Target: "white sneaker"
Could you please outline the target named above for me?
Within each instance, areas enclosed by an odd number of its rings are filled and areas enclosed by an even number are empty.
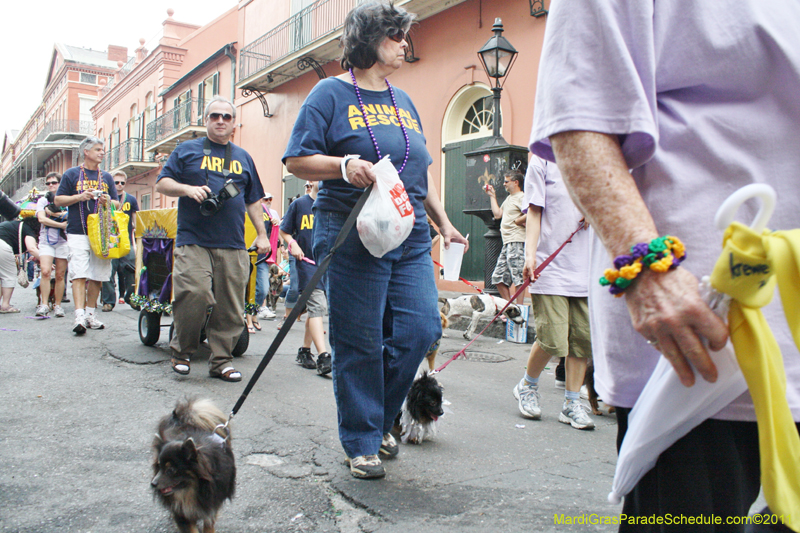
[[[39,317],[40,316],[48,316],[49,312],[49,308],[48,305],[43,304],[38,306],[37,307],[35,311],[35,316]]]
[[[519,410],[524,417],[536,420],[541,419],[540,397],[538,388],[527,384],[524,379],[514,387],[513,393],[518,402]]]
[[[76,335],[82,335],[86,333],[85,316],[76,316],[74,324],[73,331]]]
[[[263,319],[272,319],[276,318],[276,314],[270,309],[267,307],[262,307],[259,311],[257,317]]]
[[[65,312],[61,306],[57,305],[55,305],[53,310],[54,310],[55,317],[65,317]]]
[[[85,325],[87,329],[104,329],[104,324],[97,319],[95,315],[91,314],[85,316],[84,321]]]
[[[580,429],[594,429],[595,425],[593,421],[588,414],[585,406],[579,401],[574,400],[572,401],[565,401],[562,411],[559,415],[559,421],[566,424],[570,424],[573,428]]]

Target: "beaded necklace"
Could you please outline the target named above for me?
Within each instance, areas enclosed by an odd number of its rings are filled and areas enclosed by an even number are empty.
[[[376,138],[367,118],[367,114],[354,73],[352,67],[349,71],[366,126],[376,151],[379,160],[382,158],[381,153]],[[388,88],[394,108],[395,114],[397,118],[404,136],[406,145],[403,163],[399,169],[398,174],[402,173],[408,160],[410,143],[407,131],[399,115],[399,109],[397,105],[392,85],[385,79],[386,84]]]
[[[100,209],[99,202],[95,199],[95,209],[98,214],[98,218],[100,233],[101,252],[103,257],[107,257],[109,253],[109,245],[111,229],[111,218],[109,210],[105,208]],[[80,175],[79,180],[81,192],[85,192],[85,171],[84,164],[80,164]],[[88,231],[86,227],[86,218],[84,215],[84,202],[79,202],[81,221],[85,233],[88,237]],[[102,179],[102,172],[98,167],[98,188]]]

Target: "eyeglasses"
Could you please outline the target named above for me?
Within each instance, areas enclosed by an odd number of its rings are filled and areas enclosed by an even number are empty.
[[[220,118],[225,122],[230,122],[233,118],[232,114],[227,113],[221,114],[223,113],[211,113],[208,115],[210,120],[215,121],[219,120]]]
[[[117,185],[125,185],[126,182],[115,181],[114,183]]]
[[[46,185],[57,185],[60,183],[57,181],[49,181],[51,182],[46,182]]]
[[[393,32],[387,35],[388,38],[398,43],[399,43],[406,39],[407,33],[401,30],[393,30]]]

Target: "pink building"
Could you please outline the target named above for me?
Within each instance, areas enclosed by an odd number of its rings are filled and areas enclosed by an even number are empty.
[[[3,146],[0,186],[4,192],[15,198],[22,196],[33,186],[43,189],[42,178],[50,171],[62,172],[77,163],[77,147],[86,135],[94,134],[95,130],[91,110],[96,101],[98,85],[107,81],[119,61],[127,61],[127,48],[110,45],[106,51],[97,51],[56,43],[54,47],[41,103],[24,126],[16,133],[6,133]]]

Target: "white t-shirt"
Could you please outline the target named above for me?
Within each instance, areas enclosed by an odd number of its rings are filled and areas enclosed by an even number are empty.
[[[777,207],[768,227],[777,231],[800,227],[800,148],[800,3],[793,1],[730,0],[649,2],[640,0],[561,0],[553,2],[548,19],[537,87],[531,151],[553,161],[548,137],[558,132],[581,130],[619,135],[624,156],[661,235],[675,234],[687,245],[687,260],[681,265],[699,277],[710,273],[721,250],[722,233],[712,222],[717,208],[732,192],[749,183],[769,183],[779,192]],[[660,357],[633,329],[624,299],[611,298],[606,289],[591,281],[589,295],[597,392],[612,405],[632,407]],[[788,331],[777,291],[773,303],[763,310],[783,353],[788,385],[787,397],[796,421],[800,419],[800,355]],[[756,420],[748,394],[720,412],[715,418]],[[597,280],[612,263],[599,242],[594,242],[591,257],[591,280]],[[750,224],[759,205],[753,200],[740,208],[736,219]]]
[[[525,211],[531,205],[542,207],[542,215],[540,233],[536,256],[538,266],[567,240],[572,232],[576,229],[583,216],[571,200],[559,170],[557,166],[534,155],[529,163],[525,179]],[[529,286],[529,293],[575,297],[586,297],[588,293],[589,271],[589,250],[590,232],[582,229],[542,271],[538,279]]]

